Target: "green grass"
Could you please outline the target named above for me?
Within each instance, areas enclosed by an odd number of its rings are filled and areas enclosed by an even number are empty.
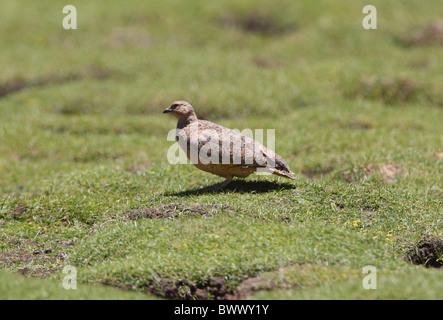
[[[217,294],[214,282],[222,282],[227,292],[242,291],[239,298],[288,299],[442,299],[441,270],[431,270],[408,263],[407,253],[424,238],[443,239],[442,196],[443,97],[440,90],[443,55],[440,45],[408,46],[404,42],[438,17],[438,4],[410,0],[396,5],[377,0],[378,30],[364,30],[361,25],[364,1],[345,1],[341,3],[281,0],[270,4],[264,1],[193,2],[183,1],[149,2],[122,5],[117,1],[97,2],[77,1],[78,30],[63,30],[63,1],[43,1],[31,5],[24,1],[3,1],[0,25],[0,59],[5,62],[0,79],[0,298],[34,299],[110,299],[152,298],[152,293],[183,298],[212,298]],[[172,142],[166,140],[167,132],[175,127],[175,121],[160,112],[176,99],[187,99],[195,108],[198,115],[231,128],[276,129],[275,151],[285,158],[298,179],[293,182],[281,178],[252,176],[246,182],[236,181],[220,193],[199,193],[196,189],[222,181],[189,165],[169,165],[166,154]],[[78,292],[59,289],[65,264],[78,269]],[[128,211],[149,208],[160,214],[173,204],[177,207],[167,217],[130,219]],[[363,266],[377,266],[378,290],[363,290]],[[257,288],[248,287],[251,278],[261,283]],[[16,271],[45,279],[24,278]],[[109,287],[132,288],[134,292]]]
[[[366,299],[372,299],[393,300],[397,299],[406,300],[425,299],[432,300],[441,298],[441,289],[433,284],[434,281],[441,285],[441,272],[438,270],[411,270],[384,271],[377,275],[376,289],[365,289],[362,284],[363,279],[366,274],[355,275],[349,280],[345,276],[333,278],[334,281],[328,281],[330,277],[320,283],[308,287],[285,290],[275,290],[268,292],[263,291],[255,295],[248,297],[254,299],[277,299],[282,300],[289,299],[312,300],[316,299],[341,300],[351,299],[355,300]],[[302,278],[307,282],[307,279]]]
[[[66,289],[63,286],[63,281],[32,278],[24,278],[19,275],[1,272],[0,279],[2,286],[0,293],[0,298],[3,300],[44,300],[48,299],[67,300],[75,299],[76,300],[140,300],[155,299],[155,296],[148,295],[126,291],[114,288],[99,286],[78,284],[76,288]]]

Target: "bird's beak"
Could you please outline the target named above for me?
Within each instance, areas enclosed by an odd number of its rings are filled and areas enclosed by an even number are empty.
[[[170,108],[165,108],[167,109],[164,109],[163,113],[168,113],[172,112]]]

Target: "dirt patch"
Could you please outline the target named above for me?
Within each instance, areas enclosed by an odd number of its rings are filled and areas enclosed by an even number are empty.
[[[387,184],[391,184],[397,181],[398,178],[406,174],[405,170],[401,166],[397,164],[368,164],[365,166],[361,166],[355,167],[350,170],[343,171],[341,175],[344,180],[350,183],[355,182],[361,182],[367,179],[373,175],[377,175],[380,177],[380,181]]]
[[[110,279],[106,278],[103,280],[103,284],[113,286],[127,290],[139,289],[166,299],[201,300],[237,300],[263,290],[269,290],[286,288],[287,289],[301,284],[297,282],[289,284],[285,281],[277,280],[259,276],[250,276],[242,281],[235,289],[230,285],[229,281],[222,277],[209,278],[195,283],[185,280],[175,280],[168,277],[159,277],[152,280],[149,284],[145,284],[137,287],[131,284],[114,283]],[[277,270],[281,273],[284,268]]]
[[[424,86],[419,84],[416,80],[409,78],[396,78],[371,76],[372,77],[364,77],[358,80],[353,80],[351,87],[345,90],[344,91],[345,96],[353,98],[361,98],[373,100],[380,100],[387,104],[393,104],[401,102],[413,102],[422,99],[429,100],[429,97]]]
[[[256,57],[252,59],[252,61],[257,67],[266,69],[275,67],[278,64],[273,60],[268,58],[260,57]]]
[[[402,173],[402,169],[400,165],[396,164],[384,164],[376,166],[376,169],[382,174],[382,178],[385,183],[390,184],[394,183],[397,179]]]
[[[166,278],[160,278],[154,279],[151,283],[143,285],[137,288],[163,298],[172,299],[195,300],[229,300],[238,298],[234,291],[227,287],[225,279],[220,277],[218,278],[208,279],[196,284],[190,282],[185,280],[173,280]],[[121,289],[128,290],[137,289],[131,284],[125,284],[113,283],[113,281],[107,278],[102,281],[104,285],[110,285]]]
[[[295,21],[290,21],[281,17],[278,15],[264,9],[257,9],[252,11],[244,13],[225,13],[220,19],[220,24],[225,27],[237,29],[249,33],[264,35],[280,35],[288,33],[296,29]]]
[[[45,277],[61,269],[62,265],[62,261],[66,258],[66,254],[62,252],[58,253],[53,249],[34,242],[30,240],[15,239],[11,240],[1,239],[5,242],[9,242],[10,247],[3,249],[0,253],[0,267],[5,268],[10,267],[14,268],[15,267],[20,274],[42,277]]]
[[[414,264],[423,265],[427,267],[438,268],[443,269],[443,239],[433,238],[429,236],[425,236],[415,245],[410,245],[406,257],[406,259]]]
[[[106,151],[94,150],[96,151],[88,151],[81,153],[75,154],[69,157],[70,160],[76,162],[84,163],[97,161],[108,160],[114,160],[119,159],[123,155],[118,153],[113,153]]]
[[[28,85],[29,85],[27,81],[23,79],[14,79],[3,82],[0,86],[0,97],[6,96],[8,94],[14,92],[19,91],[28,87]]]
[[[102,69],[94,67],[88,67],[84,71],[76,73],[69,73],[62,75],[51,75],[37,78],[33,79],[27,79],[19,78],[7,80],[1,83],[0,84],[0,98],[12,93],[26,89],[36,87],[42,87],[86,79],[103,79],[107,78],[111,73],[107,70]]]
[[[365,166],[361,166],[355,167],[349,170],[346,170],[342,172],[341,177],[346,181],[350,183],[358,181],[362,181],[368,178],[372,173],[372,169],[371,165],[367,165]]]
[[[147,286],[147,291],[158,296],[171,299],[200,300],[229,300],[238,298],[234,290],[228,288],[225,278],[219,277],[217,278],[207,279],[196,284],[185,280],[179,280],[171,281],[166,278],[158,279]]]
[[[307,168],[303,168],[301,171],[302,174],[311,179],[316,179],[321,178],[325,176],[329,176],[329,175],[335,168],[334,166],[330,165],[329,166],[323,167]]]
[[[137,163],[125,169],[128,172],[138,175],[142,174],[147,171],[151,164],[150,162],[143,162],[141,163]]]
[[[369,121],[361,120],[356,120],[354,119],[348,123],[344,124],[343,125],[344,128],[362,130],[368,130],[373,128],[375,124]]]
[[[413,32],[411,37],[402,39],[403,43],[408,46],[443,46],[443,20],[438,20],[430,23],[421,29]]]
[[[21,216],[29,211],[29,207],[28,209],[25,204],[20,203],[18,204],[17,204],[15,209],[12,212],[14,218],[17,218]]]
[[[144,31],[133,29],[127,29],[119,28],[112,31],[111,35],[108,37],[107,41],[108,45],[114,48],[125,47],[123,46],[132,47],[146,47],[151,46],[154,42],[153,37]]]
[[[194,204],[186,205],[171,203],[152,208],[140,208],[123,212],[123,216],[127,217],[129,220],[133,220],[141,218],[162,219],[177,219],[188,216],[211,216],[216,214],[222,210],[236,211],[238,209],[229,205],[217,204]]]

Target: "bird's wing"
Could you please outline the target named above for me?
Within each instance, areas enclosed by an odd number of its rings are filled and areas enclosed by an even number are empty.
[[[288,167],[284,160],[274,152],[251,138],[244,135],[237,131],[203,120],[199,120],[198,143],[198,147],[200,156],[209,157],[213,160],[218,160],[222,164],[246,167],[257,167],[257,168],[270,166],[273,167]]]

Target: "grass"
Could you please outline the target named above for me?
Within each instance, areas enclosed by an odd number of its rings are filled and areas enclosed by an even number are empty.
[[[335,278],[330,276],[326,280],[322,279],[322,282],[308,287],[285,290],[275,290],[268,292],[261,292],[250,297],[253,299],[275,299],[282,300],[289,299],[312,300],[344,300],[348,299],[359,300],[390,300],[399,299],[404,300],[427,299],[431,300],[438,299],[441,295],[439,288],[435,287],[432,282],[436,281],[440,283],[439,277],[441,277],[439,270],[404,270],[395,272],[387,271],[377,275],[377,289],[365,289],[362,285],[362,278],[363,274],[358,275],[356,270],[353,279],[348,276],[344,279],[337,276]],[[330,277],[334,280],[330,282]],[[304,278],[302,279],[307,282]]]
[[[23,278],[22,276],[1,271],[0,278],[2,285],[2,289],[0,293],[1,300],[44,300],[48,299],[67,300],[140,300],[155,299],[155,297],[139,293],[130,292],[114,288],[110,288],[101,286],[85,285],[78,285],[76,289],[68,289],[63,288],[62,281],[54,280],[31,278]]]
[[[428,261],[430,257],[409,258],[420,243],[442,239],[442,123],[443,99],[440,91],[442,58],[441,45],[428,38],[425,45],[404,45],[439,17],[434,4],[415,1],[394,5],[377,0],[378,30],[365,30],[361,27],[363,2],[297,2],[281,0],[271,5],[263,1],[194,2],[156,2],[122,5],[118,2],[77,2],[78,30],[63,30],[63,2],[45,1],[30,5],[22,1],[4,1],[2,7],[0,60],[7,62],[0,77],[0,297],[7,299],[121,299],[162,297],[196,299],[223,297],[274,299],[442,299],[440,271],[414,265],[407,261]],[[166,155],[172,143],[166,140],[167,132],[176,126],[174,120],[160,113],[172,100],[185,99],[195,106],[197,115],[232,128],[276,129],[276,152],[285,158],[298,179],[294,182],[275,177],[249,177],[245,182],[235,181],[220,193],[201,193],[198,188],[220,182],[218,178],[188,165],[169,165]],[[59,289],[66,264],[77,267],[79,292]],[[378,290],[363,290],[363,266],[377,266]],[[432,253],[438,267],[442,254],[441,245]]]

